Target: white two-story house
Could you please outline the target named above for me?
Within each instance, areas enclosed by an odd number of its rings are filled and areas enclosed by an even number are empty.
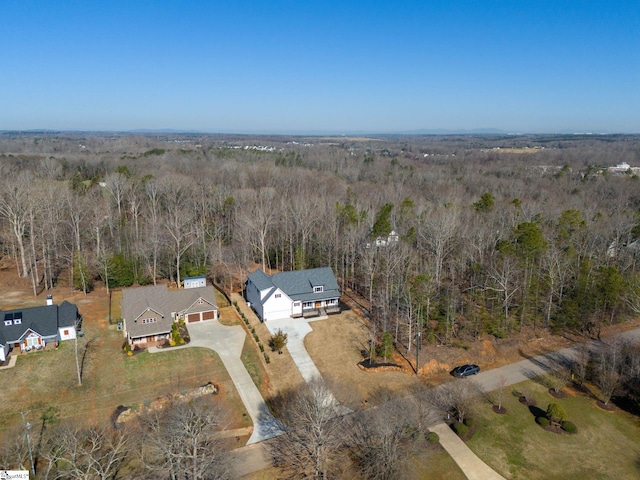
[[[317,316],[323,313],[336,313],[340,311],[339,302],[340,293],[336,279],[330,267],[295,271],[281,272],[269,276],[259,269],[248,276],[245,291],[246,300],[258,315],[262,321],[292,317]]]

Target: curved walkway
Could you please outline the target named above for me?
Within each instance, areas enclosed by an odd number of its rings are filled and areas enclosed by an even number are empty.
[[[469,480],[504,480],[506,479],[493,470],[475,455],[467,446],[451,429],[446,423],[440,423],[429,428],[429,430],[438,434],[440,443]]]
[[[240,358],[242,351],[246,334],[242,326],[222,326],[216,319],[202,322],[186,324],[188,329],[191,340],[189,344],[178,347],[174,347],[170,350],[178,348],[200,347],[211,349],[219,355],[235,386],[245,407],[253,422],[254,426],[253,433],[246,444],[252,444],[282,434],[282,429],[279,423],[272,415],[259,391],[250,376]],[[165,351],[155,347],[150,347],[148,352],[155,353]]]
[[[0,370],[5,369],[13,368],[16,365],[17,357],[16,355],[10,355],[9,358],[7,365],[2,366],[1,365]]]

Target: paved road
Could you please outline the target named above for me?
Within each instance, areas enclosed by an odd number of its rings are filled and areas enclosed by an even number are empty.
[[[242,326],[222,326],[216,319],[202,322],[186,324],[192,341],[188,344],[177,348],[201,347],[213,350],[219,355],[235,386],[248,413],[252,419],[254,426],[253,432],[247,444],[251,444],[262,441],[282,433],[282,429],[278,421],[274,418],[257,388],[252,380],[240,358],[246,334]],[[161,352],[164,350],[151,347],[150,352]]]
[[[523,360],[518,362],[480,373],[473,380],[481,392],[487,392],[525,381],[547,373],[556,362],[562,362],[569,358],[576,358],[578,347],[570,347],[561,350]],[[439,422],[428,428],[439,434],[442,446],[459,466],[467,478],[471,480],[498,480],[503,478],[481,461],[451,430],[445,423]],[[250,447],[244,447],[233,452],[239,475],[244,475],[270,467],[272,459],[268,457],[266,449],[259,443]],[[615,337],[616,339],[640,341],[640,329],[635,329],[623,333]],[[600,343],[596,341],[589,344],[589,348],[594,348]],[[467,379],[453,379],[450,381],[464,381]]]

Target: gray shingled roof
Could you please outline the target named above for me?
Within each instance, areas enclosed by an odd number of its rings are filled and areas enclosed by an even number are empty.
[[[168,293],[166,285],[158,285],[154,286],[149,286],[124,289],[121,304],[122,316],[125,321],[127,334],[132,338],[169,333],[171,330],[172,320],[168,303]],[[146,324],[137,321],[142,315],[150,310],[156,313],[157,322]]]
[[[257,270],[250,274],[246,277],[259,289],[257,290],[263,291],[273,287],[274,285],[270,277],[265,274],[261,269],[257,269]]]
[[[171,291],[169,300],[172,306],[172,310],[181,313],[188,309],[189,312],[198,312],[211,310],[211,305],[217,310],[217,305],[215,297],[215,292],[213,286],[207,286],[205,287],[201,287]],[[194,305],[200,297],[207,302],[201,306]]]
[[[259,269],[252,273],[248,277],[256,286],[261,291],[276,287],[280,289],[293,300],[308,301],[312,301],[332,298],[336,298],[340,296],[339,287],[332,270],[329,266],[312,269],[282,272],[277,273],[269,277],[263,271]],[[324,292],[314,293],[313,286],[323,286]],[[265,300],[273,293],[274,289],[265,296]]]
[[[75,326],[78,315],[78,311],[77,306],[66,301],[59,306],[55,305],[31,307],[18,309],[0,311],[0,345],[17,342],[28,330],[32,330],[41,336],[47,338],[57,337],[59,327],[66,327]],[[9,326],[5,325],[5,319],[12,319],[12,325]],[[21,320],[20,324],[15,324],[14,318],[18,315]]]
[[[214,290],[212,286],[201,287],[189,289],[173,290],[168,290],[166,285],[157,285],[124,289],[121,305],[123,319],[125,320],[127,334],[132,338],[162,334],[170,332],[173,321],[171,312],[181,313],[189,309],[189,312],[208,311],[212,306],[217,309]],[[135,321],[148,311],[156,312],[157,322],[145,324]],[[194,305],[200,297],[207,302],[201,306]]]

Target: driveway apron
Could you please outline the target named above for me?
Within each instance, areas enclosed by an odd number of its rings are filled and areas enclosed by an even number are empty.
[[[294,319],[290,317],[285,319],[281,319],[271,320],[265,323],[271,334],[275,334],[279,330],[287,334],[287,342],[286,347],[306,383],[310,383],[315,379],[323,379],[320,373],[305,347],[304,342],[304,337],[313,330],[309,325],[308,320],[301,318]],[[336,398],[331,394],[331,398],[327,399],[333,407],[337,415],[343,415],[351,412],[351,410],[338,402]],[[322,320],[322,317],[312,321]]]
[[[254,430],[247,444],[255,443],[279,435],[282,431],[279,422],[274,418],[243,364],[240,358],[246,334],[241,326],[223,326],[216,319],[202,322],[186,324],[188,329],[191,340],[189,344],[181,347],[174,348],[197,347],[207,348],[214,351],[219,355],[235,386],[246,409],[254,424]],[[150,352],[163,350],[149,348]]]

